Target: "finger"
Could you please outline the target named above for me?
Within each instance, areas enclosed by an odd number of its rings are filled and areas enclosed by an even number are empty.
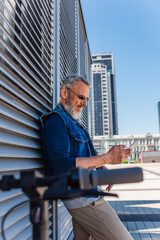
[[[101,165],[100,170],[107,170],[107,167],[103,166],[102,167]]]
[[[113,185],[108,185],[106,189],[108,192],[111,190]]]
[[[121,149],[121,152],[125,154],[131,154],[132,150],[133,149]]]
[[[123,149],[127,146],[123,145],[117,145],[116,147],[119,149]]]

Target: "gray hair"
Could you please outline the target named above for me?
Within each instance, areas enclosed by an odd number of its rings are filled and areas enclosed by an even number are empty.
[[[60,86],[61,84],[61,89],[65,87],[67,87],[74,86],[78,81],[82,81],[84,83],[88,86],[90,86],[90,85],[89,81],[88,81],[81,76],[76,74],[72,74],[67,76],[61,81]]]

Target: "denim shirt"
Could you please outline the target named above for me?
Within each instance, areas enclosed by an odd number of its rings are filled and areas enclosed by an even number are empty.
[[[58,175],[64,173],[70,172],[71,168],[76,167],[76,157],[88,157],[98,155],[94,148],[88,132],[78,121],[74,119],[67,113],[62,105],[58,104],[56,108],[52,112],[48,113],[42,115],[41,120],[42,131],[41,132],[42,145],[45,157],[46,157],[48,175]],[[77,199],[63,201],[68,203],[68,208],[74,208],[89,205],[87,200],[85,204],[85,198],[77,198],[81,201],[77,201]],[[89,204],[95,200],[95,198],[89,199]]]
[[[75,161],[76,157],[88,157],[97,155],[96,151],[95,151],[91,140],[89,134],[78,121],[74,119],[67,113],[62,105],[58,104],[54,111],[42,115],[41,120],[42,129],[41,134],[42,144],[48,167],[48,175],[56,175],[68,172],[77,165]]]

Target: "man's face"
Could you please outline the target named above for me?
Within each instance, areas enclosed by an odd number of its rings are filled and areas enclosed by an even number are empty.
[[[75,119],[78,120],[80,118],[83,107],[85,107],[87,104],[87,99],[89,96],[89,86],[88,86],[84,83],[82,81],[78,81],[75,85],[68,88],[66,88],[67,92],[67,95],[64,107],[67,112]],[[85,98],[84,100],[80,99],[79,95],[80,96],[86,97]]]

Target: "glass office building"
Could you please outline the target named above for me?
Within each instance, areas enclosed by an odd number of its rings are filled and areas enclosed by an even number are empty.
[[[118,128],[117,109],[116,88],[115,73],[113,57],[113,53],[103,53],[105,54],[100,54],[92,55],[92,63],[93,61],[92,69],[94,69],[92,72],[93,83],[94,89],[93,96],[93,100],[95,104],[94,108],[95,114],[95,116],[99,116],[99,121],[103,120],[102,121],[100,127],[98,131],[98,133],[96,129],[97,121],[94,117],[94,122],[93,127],[95,130],[95,135],[108,135],[106,134],[117,135],[118,133]],[[106,99],[102,101],[95,98],[100,91],[101,91],[102,96],[103,100],[105,97]],[[100,68],[104,69],[104,66],[106,66],[107,74],[105,72],[105,76],[104,77],[104,73],[100,73]],[[97,79],[96,74],[100,75],[99,76],[99,79]],[[99,101],[99,107],[97,107],[97,101]],[[106,86],[104,86],[104,81],[106,81]],[[105,123],[109,126],[104,126],[104,122]],[[100,106],[100,101],[102,102],[101,107]],[[100,90],[99,85],[101,85],[101,89]],[[107,100],[106,103],[103,101]],[[103,125],[103,131],[102,128],[102,124]],[[108,119],[108,123],[107,123],[107,119]]]
[[[109,75],[107,71],[107,66],[103,64],[92,64],[92,77],[93,87],[92,91],[93,91],[93,120],[94,125],[93,126],[94,132],[94,136],[107,135],[111,135],[112,133],[111,121],[110,116],[111,116],[110,97],[110,86]]]

